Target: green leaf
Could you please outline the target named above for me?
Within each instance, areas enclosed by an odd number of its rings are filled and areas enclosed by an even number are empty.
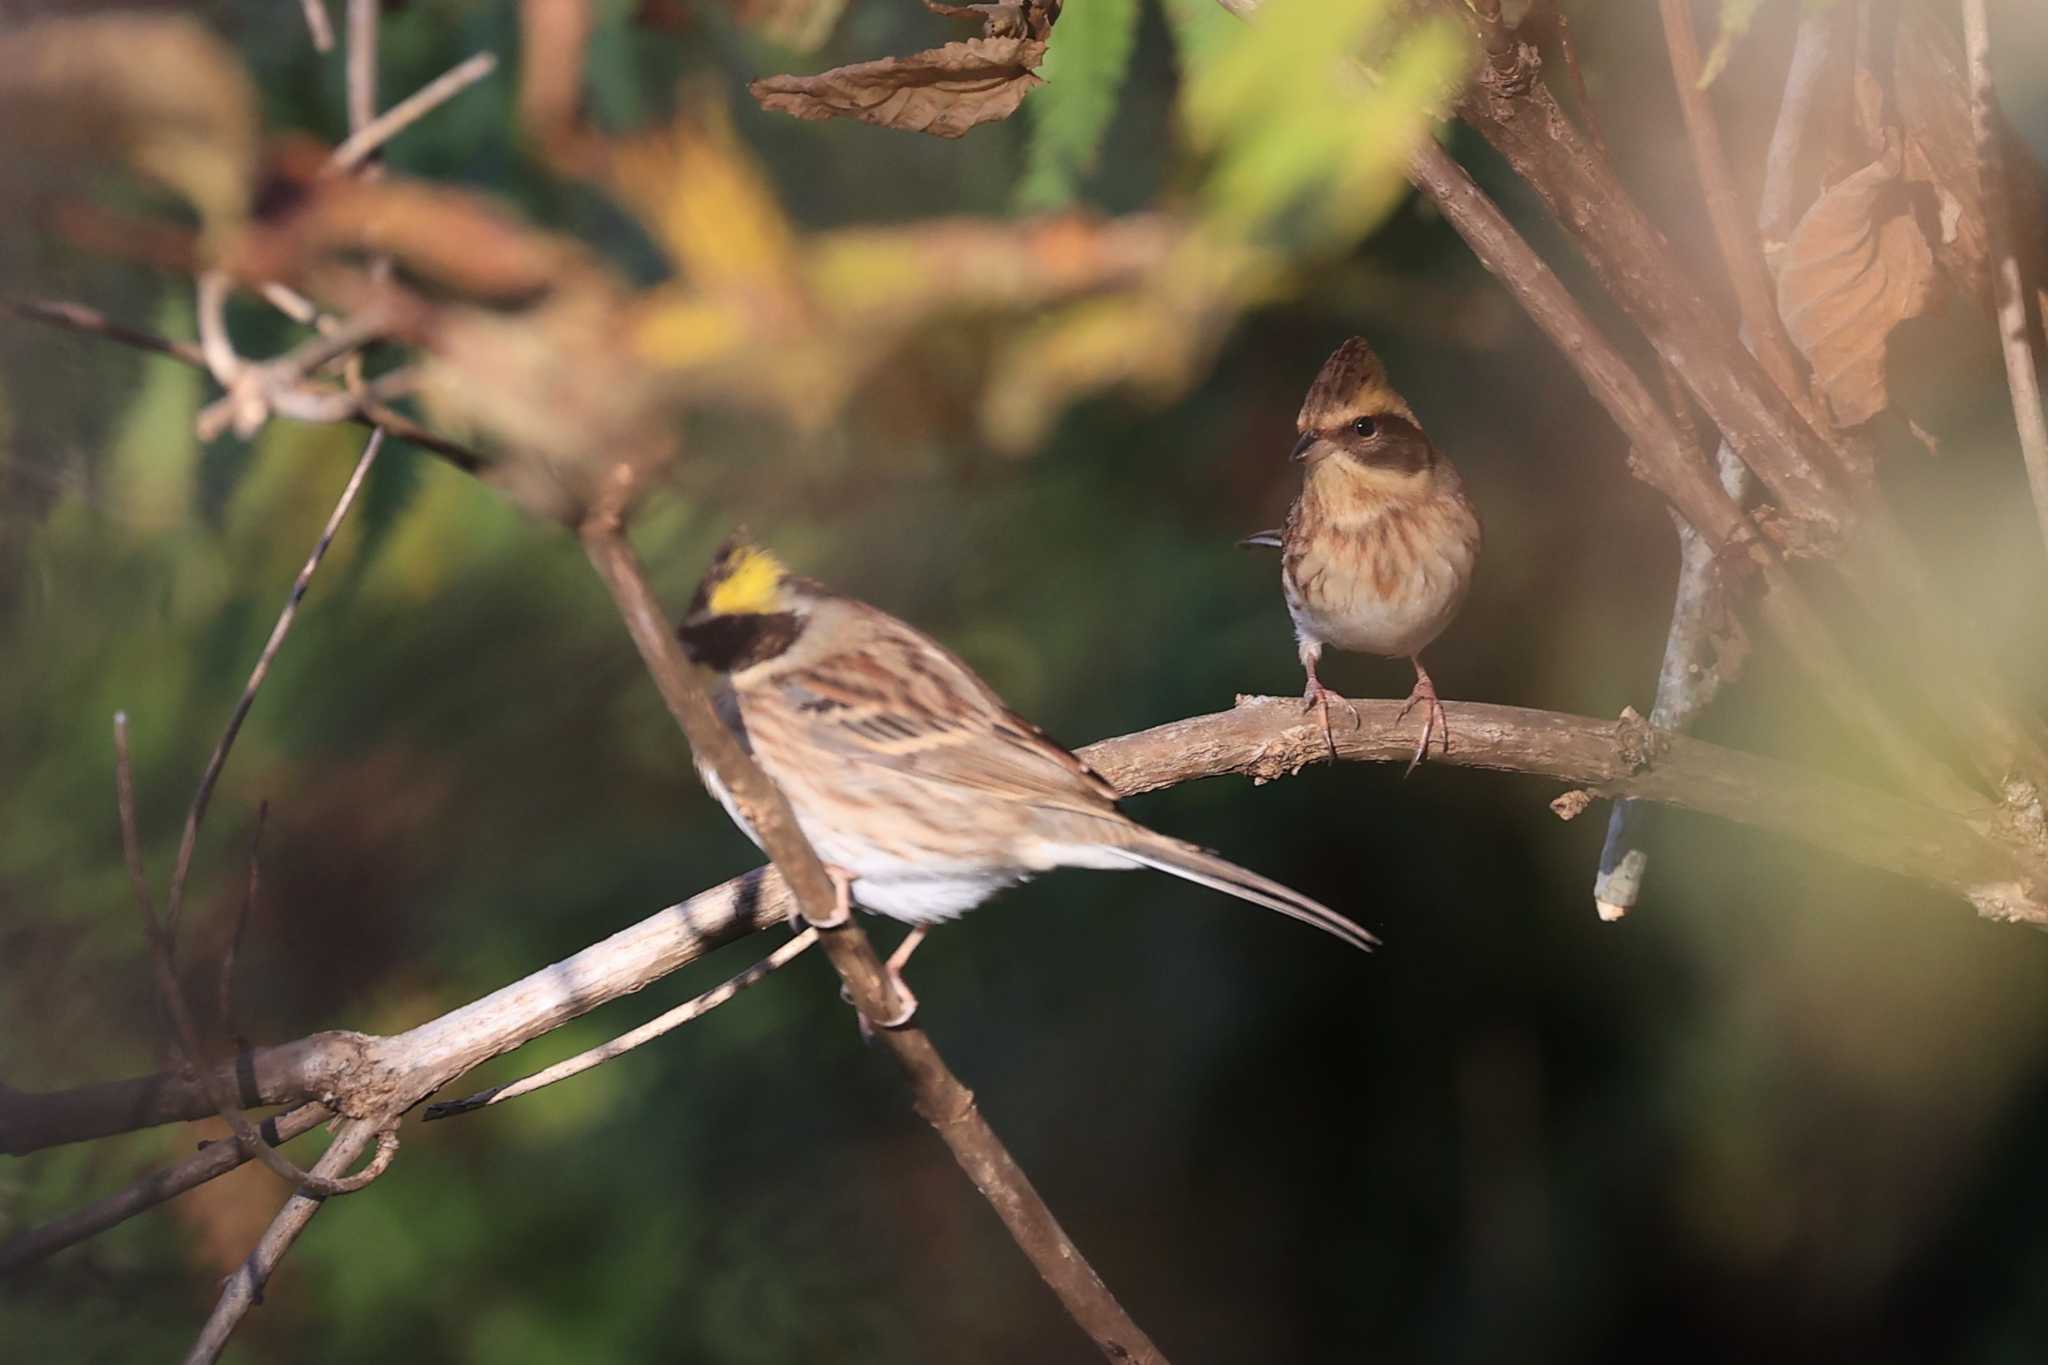
[[[1017,192],[1018,206],[1030,211],[1061,208],[1077,198],[1080,179],[1094,167],[1104,134],[1112,118],[1134,45],[1139,0],[1071,0],[1062,13],[1038,73],[1047,83],[1025,103],[1032,127],[1025,173]]]
[[[1194,143],[1212,155],[1202,194],[1208,217],[1228,235],[1243,239],[1290,235],[1301,248],[1331,248],[1355,239],[1378,221],[1401,193],[1408,150],[1423,136],[1468,64],[1462,32],[1447,18],[1409,24],[1392,0],[1270,0],[1253,23],[1240,25],[1229,41],[1196,55],[1183,88],[1180,113]],[[1359,71],[1356,60],[1370,61],[1372,78]]]

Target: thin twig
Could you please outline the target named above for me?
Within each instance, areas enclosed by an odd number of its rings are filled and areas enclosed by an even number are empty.
[[[355,169],[398,134],[447,101],[492,73],[496,66],[496,56],[488,52],[480,52],[458,64],[385,112],[368,121],[336,148],[329,160],[329,173],[343,173]]]
[[[320,535],[293,584],[285,604],[207,762],[189,808],[169,888],[166,915],[167,932],[174,943],[184,891],[200,828],[213,790],[233,744],[272,663],[291,628],[310,581],[359,492],[382,446],[383,432],[373,430]]]
[[[280,357],[259,363],[237,359],[223,396],[197,414],[193,428],[201,440],[212,440],[231,427],[245,440],[253,436],[273,412],[302,421],[329,422],[342,420],[363,406],[359,396],[338,389],[310,386],[307,381],[311,373],[340,358],[350,356],[391,330],[391,316],[387,308],[372,305],[357,315],[334,322]],[[218,333],[222,345],[227,345],[224,329]]]
[[[259,896],[260,886],[260,849],[269,804],[267,800],[260,803],[254,829],[251,835],[245,893],[224,946],[219,969],[216,1016],[218,1033],[241,1047],[243,1043],[235,1023],[234,998],[234,969],[248,921]]]
[[[1998,324],[2006,371],[2027,475],[2044,541],[2048,541],[2048,414],[2044,409],[2029,326],[2027,299],[2011,221],[2012,197],[1990,63],[1990,34],[1985,0],[1962,0],[1972,128],[1975,141],[1989,248],[1993,261]]]
[[[376,118],[379,52],[378,48],[381,0],[347,0],[346,18],[348,47],[345,61],[346,115],[351,132],[366,128]]]
[[[1798,216],[1799,169],[1804,158],[1815,108],[1831,66],[1838,36],[1853,7],[1843,6],[1836,10],[1809,10],[1801,15],[1787,71],[1785,89],[1767,155],[1763,181],[1759,194],[1758,223],[1767,264],[1790,236]]]
[[[1712,610],[1721,583],[1718,556],[1712,544],[1689,524],[1674,514],[1679,550],[1679,574],[1649,723],[1660,730],[1684,733],[1714,700],[1724,679],[1717,662],[1709,663],[1716,615]],[[1649,856],[1640,836],[1647,809],[1642,802],[1625,799],[1614,802],[1593,888],[1596,910],[1602,921],[1617,921],[1638,905]],[[1717,450],[1718,477],[1731,498],[1740,502],[1748,490],[1749,473],[1725,442]]]
[[[40,299],[9,299],[0,302],[1,309],[25,320],[39,322],[77,333],[102,337],[124,345],[172,358],[197,368],[207,368],[207,362],[199,348],[191,344],[162,337],[112,320],[99,310],[76,302]]]
[[[251,1158],[239,1142],[233,1138],[204,1144],[197,1153],[164,1169],[147,1174],[117,1192],[45,1223],[17,1234],[0,1244],[0,1274],[5,1274],[89,1238],[174,1197],[240,1167]],[[308,1102],[262,1121],[257,1127],[268,1144],[280,1145],[330,1120],[334,1112],[319,1102]]]
[[[124,853],[160,998],[172,1022],[176,1045],[187,1067],[202,1083],[217,1113],[229,1126],[243,1149],[293,1186],[322,1196],[350,1192],[368,1183],[368,1179],[337,1180],[303,1171],[272,1147],[237,1104],[232,1090],[206,1061],[196,1025],[185,1002],[172,959],[170,934],[157,916],[144,872],[136,823],[134,792],[126,713],[117,713],[114,722],[118,814]]]
[[[304,16],[315,50],[323,55],[333,49],[335,38],[324,0],[301,0]]]
[[[818,930],[807,926],[767,957],[704,993],[609,1041],[517,1081],[479,1091],[460,1100],[437,1103],[426,1108],[422,1120],[430,1122],[508,1101],[574,1076],[624,1054],[710,1012],[787,964],[817,942]]]
[[[904,1071],[920,1114],[934,1127],[1060,1302],[1110,1361],[1164,1362],[1164,1357],[1123,1308],[1067,1234],[915,1019],[905,1026],[878,1029],[878,1035]],[[595,511],[581,530],[586,553],[602,578],[662,697],[699,758],[711,765],[794,892],[805,919],[814,926],[834,916],[832,885],[781,794],[716,716],[698,670],[686,658],[623,530],[622,506],[615,504]],[[860,1013],[874,1022],[900,1017],[900,1000],[892,980],[853,916],[821,933],[821,944]]]
[[[325,1201],[302,1190],[290,1194],[245,1261],[225,1280],[219,1299],[195,1343],[184,1359],[186,1365],[212,1365],[248,1310],[262,1301],[263,1288],[276,1266]],[[397,1140],[387,1121],[350,1120],[312,1169],[316,1177],[331,1181],[349,1166],[375,1141],[378,1151],[362,1174],[379,1173],[388,1166],[397,1149]]]
[[[1699,85],[1699,60],[1688,0],[1662,0],[1670,61],[1692,143],[1694,159],[1726,264],[1744,313],[1746,343],[1761,331],[1782,341],[1784,355],[1766,366],[1780,385],[1797,384],[1797,366],[1770,293],[1768,273],[1754,241],[1734,223],[1735,195],[1716,124]],[[1720,671],[1707,660],[1713,624],[1708,611],[1720,572],[1714,548],[1681,518],[1677,527],[1680,551],[1678,580],[1650,721],[1659,728],[1684,732],[1712,700],[1722,681]],[[1758,220],[1759,233],[1766,241],[1789,218],[1797,168],[1833,22],[1830,16],[1811,14],[1803,17],[1766,163]],[[1641,834],[1648,808],[1625,799],[1613,805],[1593,888],[1596,910],[1602,920],[1619,920],[1638,904],[1650,857]],[[1748,496],[1750,474],[1724,439],[1716,451],[1717,475],[1730,497],[1739,504]],[[1685,401],[1668,361],[1663,363],[1676,410],[1683,414]],[[1798,399],[1802,391],[1793,387],[1787,395]]]
[[[1756,236],[1741,209],[1713,111],[1699,83],[1701,65],[1690,0],[1659,0],[1669,59],[1695,167],[1719,249],[1755,354],[1783,393],[1803,409],[1813,409],[1802,377],[1804,366],[1782,322]],[[1807,410],[1808,419],[1818,424],[1817,410]]]

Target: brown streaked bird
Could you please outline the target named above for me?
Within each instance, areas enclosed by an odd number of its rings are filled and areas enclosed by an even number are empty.
[[[853,902],[914,927],[889,964],[897,972],[932,923],[957,917],[1001,889],[1058,867],[1156,868],[1309,923],[1362,950],[1377,943],[1373,936],[1312,899],[1188,843],[1152,831],[1122,814],[1110,784],[1016,713],[960,659],[906,622],[792,573],[766,551],[735,537],[719,549],[677,633],[689,657],[722,676],[715,702],[720,716],[786,797],[802,831],[832,875],[843,915]],[[760,841],[713,772],[700,762],[699,775],[749,837]]]
[[[1334,753],[1329,717],[1330,692],[1319,679],[1316,666],[1325,647],[1409,659],[1417,679],[1401,715],[1420,703],[1424,708],[1423,730],[1407,772],[1421,762],[1434,731],[1448,753],[1449,735],[1441,704],[1419,654],[1449,625],[1464,600],[1481,546],[1481,525],[1454,466],[1435,448],[1367,343],[1354,336],[1330,356],[1311,387],[1298,418],[1292,459],[1305,465],[1302,486],[1282,530],[1261,533],[1241,543],[1282,549],[1282,584],[1307,677],[1305,701],[1319,711]]]

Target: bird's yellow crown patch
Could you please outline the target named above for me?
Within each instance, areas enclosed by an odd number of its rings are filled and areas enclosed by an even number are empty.
[[[743,544],[732,551],[721,577],[711,589],[706,600],[707,610],[716,615],[756,614],[773,612],[781,608],[781,582],[786,573],[785,566],[769,551]]]

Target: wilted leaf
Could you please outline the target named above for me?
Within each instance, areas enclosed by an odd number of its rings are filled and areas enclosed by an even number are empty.
[[[1865,422],[1890,405],[1884,366],[1891,333],[1900,323],[1933,311],[1937,281],[1933,252],[1901,174],[1901,151],[1894,140],[1882,157],[1828,189],[1798,223],[1779,258],[1779,306],[1790,334],[1807,358],[1838,422],[1849,427]]]
[[[241,218],[249,201],[258,154],[257,98],[237,57],[199,23],[184,16],[117,14],[37,22],[0,37],[0,121],[16,144],[113,158],[186,197],[212,231],[228,230]]]
[[[753,81],[748,88],[763,108],[807,120],[844,117],[879,126],[955,139],[981,123],[999,120],[1014,112],[1027,92],[1042,82],[1032,71],[1044,58],[1044,43],[1016,38],[983,39],[952,43],[905,58],[887,58],[838,68],[812,76],[777,76]]]
[[[1033,130],[1024,175],[1016,196],[1021,207],[1040,210],[1063,207],[1076,196],[1079,178],[1093,167],[1104,134],[1112,118],[1134,44],[1138,13],[1138,0],[1086,0],[1066,16],[1049,45],[1041,72],[1047,88],[1032,101],[1030,116]]]
[[[1044,58],[1051,29],[1060,12],[1060,0],[1015,0],[994,4],[952,5],[927,2],[927,7],[941,14],[984,21],[984,36],[899,58],[886,58],[837,68],[812,76],[776,76],[753,81],[748,88],[763,108],[811,121],[843,116],[879,126],[957,138],[981,123],[1002,119],[1014,112],[1027,92],[1042,82],[1034,73]]]

